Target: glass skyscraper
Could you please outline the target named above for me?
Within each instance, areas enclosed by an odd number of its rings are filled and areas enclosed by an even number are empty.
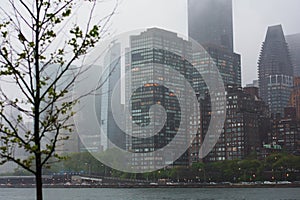
[[[197,52],[193,52],[193,60],[194,66],[198,68],[202,75],[207,73],[214,77],[214,72],[210,71],[212,65],[216,65],[222,77],[225,87],[227,84],[241,86],[241,59],[239,54],[234,53],[233,46],[233,31],[232,0],[188,0],[188,23],[189,37],[197,42],[204,47],[202,51]],[[200,93],[200,98],[204,97],[205,91],[207,90],[206,85],[202,77],[197,74],[193,75],[194,90]]]
[[[101,78],[100,83],[102,85],[100,89],[100,94],[97,98],[96,103],[98,121],[101,126],[103,132],[107,133],[107,137],[101,137],[101,145],[104,150],[110,148],[108,140],[118,147],[124,149],[125,149],[125,135],[119,127],[115,121],[113,115],[111,101],[112,103],[112,94],[113,90],[121,76],[121,43],[112,43],[109,50],[104,58],[105,69],[102,75],[103,78]],[[120,93],[119,95],[120,99],[118,99],[119,104],[121,100]]]
[[[208,74],[211,78],[212,81],[217,79],[212,77],[216,76],[216,72],[212,71],[212,66],[216,66],[218,69],[223,81],[224,85],[234,85],[241,86],[241,59],[240,55],[229,51],[229,50],[213,45],[204,45],[202,50],[197,52],[193,52],[193,62],[194,66],[200,71],[201,75]],[[202,77],[197,73],[193,75],[193,86],[196,92],[198,92],[201,98],[203,98],[207,90],[206,84]]]
[[[164,156],[164,151],[158,151],[170,143],[178,133],[179,125],[188,133],[187,126],[190,122],[190,118],[184,114],[193,112],[190,106],[185,107],[179,104],[179,101],[175,94],[177,92],[185,97],[185,101],[189,101],[189,96],[190,92],[186,84],[186,80],[192,86],[192,65],[186,60],[191,60],[192,52],[192,47],[191,43],[179,37],[175,33],[156,28],[151,28],[138,35],[131,36],[130,41],[130,50],[128,49],[128,54],[126,64],[126,71],[130,73],[130,79],[127,79],[126,85],[131,85],[127,89],[126,94],[131,94],[130,110],[132,115],[132,123],[139,126],[132,126],[131,123],[126,122],[127,132],[131,132],[133,136],[127,138],[127,149],[137,154],[133,157],[132,164],[136,169],[157,169],[163,166],[173,164],[188,165],[188,156],[185,152],[179,159],[175,159],[171,152]],[[149,109],[154,105],[162,106],[165,110],[166,116],[166,121],[162,129],[157,127],[162,118],[160,112]],[[187,134],[179,140],[174,152],[182,145],[187,143],[189,139],[189,134]],[[152,132],[158,131],[158,133],[152,136],[148,135],[145,127],[149,127]],[[174,76],[172,69],[178,72],[184,76]],[[172,90],[167,86],[172,86],[176,91]]]
[[[239,159],[243,158],[248,155],[250,151],[255,149],[259,146],[258,127],[259,122],[257,109],[254,105],[259,102],[252,96],[242,91],[241,86],[241,55],[234,53],[233,42],[233,25],[232,0],[188,0],[188,11],[189,37],[195,40],[203,46],[203,51],[193,52],[193,65],[200,71],[202,76],[208,74],[214,80],[215,72],[211,70],[214,65],[218,68],[219,74],[221,75],[226,91],[227,106],[226,119],[223,129],[218,141],[212,150],[203,160],[207,162],[215,161]],[[199,150],[203,142],[207,136],[211,118],[211,103],[217,100],[210,97],[206,82],[197,74],[193,74],[193,86],[195,90],[199,95],[199,101],[201,108],[201,113],[200,128],[190,150],[190,162],[197,162],[201,156]]]
[[[263,43],[261,52],[258,64],[259,88],[259,95],[269,106],[270,111],[273,115],[279,113],[283,116],[284,109],[288,104],[290,97],[291,91],[293,87],[293,67],[290,59],[288,47],[284,35],[283,30],[281,25],[268,27],[268,28],[265,40]]]

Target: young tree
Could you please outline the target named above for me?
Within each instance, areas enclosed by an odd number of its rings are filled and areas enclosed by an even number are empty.
[[[68,139],[60,133],[67,131],[73,132],[73,124],[71,119],[74,114],[73,107],[79,100],[70,98],[70,91],[75,81],[85,70],[79,65],[74,66],[74,62],[88,54],[89,50],[106,34],[105,28],[115,11],[116,7],[104,18],[94,22],[93,17],[97,4],[97,0],[27,0],[8,0],[1,6],[2,18],[0,24],[0,78],[1,82],[0,95],[0,160],[2,164],[11,160],[36,176],[36,200],[42,200],[42,169],[48,165],[50,161],[63,159],[55,151],[59,142]],[[79,16],[79,20],[86,19],[86,23],[81,22],[82,26],[76,23],[76,9],[85,9],[88,13],[84,16]],[[21,150],[27,153],[27,158],[18,157],[16,152]],[[34,122],[32,126],[26,126],[26,121]],[[66,29],[71,25],[70,29]]]

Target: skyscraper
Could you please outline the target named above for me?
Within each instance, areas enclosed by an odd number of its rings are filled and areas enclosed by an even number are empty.
[[[300,76],[300,33],[296,34],[288,35],[286,37],[286,41],[287,41],[291,58],[292,64],[293,64],[294,72],[294,76]]]
[[[198,52],[194,52],[193,58],[194,66],[198,68],[202,75],[205,74],[210,74],[215,73],[210,70],[212,65],[216,65],[221,75],[225,86],[229,84],[234,85],[241,86],[241,59],[239,54],[234,53],[233,46],[233,27],[232,4],[232,0],[188,0],[188,23],[189,37],[197,42],[204,47],[203,51]],[[206,86],[202,77],[196,74],[193,78],[193,82],[195,91],[200,92],[200,98],[205,94]]]
[[[212,70],[212,66],[216,66],[221,76],[226,90],[227,90],[231,87],[237,88],[241,87],[241,58],[239,54],[234,53],[233,46],[233,27],[232,4],[232,0],[188,0],[188,13],[189,37],[195,40],[202,45],[204,49],[201,51],[193,52],[193,64],[200,72],[201,76],[198,74],[193,74],[193,85],[194,89],[199,95],[198,99],[201,107],[201,112],[200,129],[191,147],[190,152],[191,157],[189,161],[194,162],[199,160],[199,150],[205,137],[207,134],[211,117],[211,103],[218,100],[210,98],[207,84],[202,77],[203,75],[207,75],[212,78],[216,76],[216,72]],[[226,122],[225,125],[218,141],[212,151],[204,160],[211,161],[223,160],[232,158],[243,157],[246,153],[237,147],[232,155],[226,154],[225,147],[227,148],[227,144],[225,139],[228,135],[232,134],[231,129],[226,128]],[[241,118],[237,112],[233,112],[231,115],[227,115],[227,118]],[[227,94],[227,102],[230,102],[229,96]],[[242,151],[238,155],[237,153],[238,149]],[[239,134],[248,134],[243,131]],[[234,122],[234,126],[238,123]]]
[[[224,47],[228,49],[233,53],[233,31],[232,8],[232,0],[188,0],[188,16],[189,36],[198,42],[202,45],[206,44],[210,44]]]
[[[265,40],[263,43],[261,53],[259,59],[258,66],[259,88],[259,95],[269,106],[270,111],[273,115],[279,113],[283,116],[284,109],[288,104],[290,96],[291,91],[293,86],[293,67],[290,59],[288,47],[284,35],[283,30],[281,25],[277,25],[268,27],[268,28]]]
[[[108,140],[118,147],[124,149],[125,149],[125,135],[119,127],[116,122],[113,115],[112,106],[111,101],[112,103],[112,95],[114,87],[116,86],[121,76],[121,44],[119,43],[112,42],[109,50],[105,56],[104,59],[105,70],[104,71],[101,78],[100,83],[102,85],[100,89],[100,95],[96,102],[97,113],[98,121],[101,126],[103,132],[107,134],[107,138],[105,137],[101,137],[101,145],[103,148],[103,150],[110,148]],[[121,102],[121,94],[117,95],[120,97],[118,100],[114,99],[116,101]]]
[[[157,151],[170,143],[178,133],[180,126],[184,127],[185,132],[188,133],[187,126],[190,123],[189,116],[185,116],[185,113],[192,113],[192,108],[188,102],[190,97],[186,83],[186,79],[191,86],[191,65],[186,59],[191,60],[191,56],[192,46],[189,42],[179,37],[174,33],[160,29],[152,28],[138,35],[131,36],[130,41],[130,50],[127,63],[126,71],[130,73],[131,78],[127,80],[132,88],[138,88],[135,90],[126,92],[126,94],[132,94],[131,97],[130,109],[132,114],[132,123],[126,122],[126,130],[135,136],[127,139],[127,150],[137,153],[131,162],[136,169],[157,169],[163,166],[171,164],[176,160],[172,154],[176,152],[182,144],[186,144],[190,138],[188,134],[181,139],[174,150],[166,155],[166,151]],[[149,108],[154,105],[160,105],[164,107],[166,114],[166,121],[162,129],[157,129],[162,119],[161,114],[155,110]],[[186,152],[174,164],[187,165],[189,160]],[[178,92],[184,96],[188,106],[181,106],[175,92]],[[149,127],[151,131],[158,130],[157,134],[153,136],[143,137],[148,135],[146,127]],[[172,69],[181,73],[184,77],[178,76],[174,76]],[[128,124],[135,124],[139,126],[133,126]],[[148,115],[153,115],[152,120]],[[170,86],[176,89],[171,89]]]

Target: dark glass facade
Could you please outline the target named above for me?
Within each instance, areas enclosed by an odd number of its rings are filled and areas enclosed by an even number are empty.
[[[192,112],[192,107],[182,107],[173,91],[166,87],[167,85],[175,87],[176,91],[183,95],[187,94],[186,80],[192,86],[192,65],[186,60],[191,60],[192,50],[191,43],[178,37],[175,33],[155,28],[151,28],[137,36],[131,36],[130,41],[130,51],[128,51],[126,71],[130,71],[130,79],[126,80],[132,88],[139,87],[132,92],[128,86],[126,94],[131,94],[131,105],[132,123],[139,125],[133,126],[127,122],[127,132],[132,132],[133,137],[127,138],[127,149],[137,154],[133,157],[132,164],[138,169],[158,168],[162,166],[173,164],[177,165],[188,165],[188,154],[184,153],[174,164],[172,160],[166,160],[166,157],[170,158],[170,155],[165,155],[156,151],[170,143],[177,133],[180,125],[186,128],[191,119],[183,114]],[[164,107],[167,117],[164,127],[155,136],[142,138],[147,132],[142,128],[150,125],[150,120],[154,122],[152,130],[156,130],[156,125],[155,121],[159,121],[161,117],[159,113],[153,113],[153,119],[149,118],[149,108],[154,105],[159,105]],[[179,72],[182,76],[173,76],[170,68]],[[180,142],[184,143],[189,142],[189,135],[187,134]],[[188,95],[184,100],[189,101]]]
[[[241,86],[241,68],[240,55],[229,51],[221,47],[218,47],[214,45],[205,45],[203,50],[198,52],[193,52],[193,64],[199,71],[201,75],[208,74],[211,78],[211,80],[217,80],[216,76],[217,76],[216,72],[211,70],[214,68],[211,66],[216,66],[223,81],[224,86],[229,85],[234,85]],[[206,92],[207,87],[205,82],[202,77],[196,72],[193,76],[193,86],[195,91],[199,92],[201,99]]]

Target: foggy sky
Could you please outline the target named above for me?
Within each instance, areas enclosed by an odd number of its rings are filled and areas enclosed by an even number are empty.
[[[242,81],[243,85],[250,83],[257,78],[257,63],[259,54],[268,26],[273,25],[282,24],[285,35],[289,34],[300,33],[300,0],[233,0],[234,44],[235,52],[240,53],[242,57]],[[187,0],[99,0],[100,2],[97,7],[95,18],[100,19],[110,13],[116,2],[118,1],[119,5],[116,13],[110,21],[109,31],[111,35],[143,28],[158,27],[179,33],[187,36],[188,25],[187,20]],[[76,21],[80,22],[86,16],[89,11],[84,5],[74,11],[75,15]],[[1,6],[6,9],[5,0]]]
[[[234,31],[234,40],[235,52],[242,54],[242,81],[243,85],[252,82],[253,79],[257,79],[257,63],[261,45],[264,40],[266,32],[268,26],[273,25],[282,24],[285,34],[291,34],[300,32],[300,0],[233,0]],[[187,0],[122,0],[119,6],[117,13],[113,18],[111,24],[110,31],[114,34],[146,27],[159,27],[187,35]],[[109,1],[114,2],[114,0]]]

